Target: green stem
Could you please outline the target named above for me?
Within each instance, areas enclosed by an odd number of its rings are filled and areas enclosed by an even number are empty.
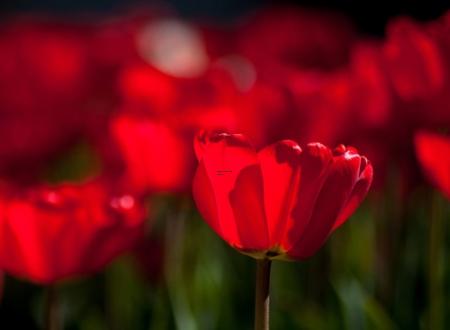
[[[269,317],[270,295],[270,279],[271,261],[268,259],[257,260],[256,280],[255,299],[255,317],[254,330],[269,330]]]
[[[46,292],[47,298],[46,296],[45,319],[45,329],[50,330],[58,330],[59,328],[58,308],[57,291],[55,285],[48,285]]]
[[[171,214],[166,220],[166,245],[165,278],[170,301],[177,329],[190,330],[198,328],[193,314],[189,305],[188,295],[186,291],[186,287],[185,276],[183,266],[183,249],[186,227],[185,229],[186,222],[185,215],[186,213],[185,206],[179,205],[174,214]]]
[[[429,314],[428,312],[429,329],[442,329],[442,316],[443,318],[442,310],[443,302],[442,267],[442,236],[443,232],[442,213],[440,197],[436,193],[432,198],[432,206],[431,215],[429,223],[429,246],[428,250],[429,256],[429,290],[428,294],[429,302]]]

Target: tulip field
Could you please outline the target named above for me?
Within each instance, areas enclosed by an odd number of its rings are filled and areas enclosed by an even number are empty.
[[[421,20],[406,15],[389,17],[382,36],[364,33],[344,12],[280,5],[258,7],[231,20],[189,19],[166,7],[132,7],[121,12],[83,15],[64,15],[26,11],[2,16],[0,23],[0,277],[0,329],[92,330],[229,329],[393,330],[450,329],[450,35],[450,6],[435,19]]]

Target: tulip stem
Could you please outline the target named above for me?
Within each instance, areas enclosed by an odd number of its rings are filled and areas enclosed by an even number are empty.
[[[269,330],[269,317],[270,295],[270,280],[271,260],[267,259],[258,259],[257,262],[256,277],[255,300],[255,315],[254,330]]]
[[[54,285],[48,285],[46,295],[45,318],[45,329],[50,330],[59,330],[58,307],[58,302],[56,288]]]

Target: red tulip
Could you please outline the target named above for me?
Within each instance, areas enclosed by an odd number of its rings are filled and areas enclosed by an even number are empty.
[[[425,132],[420,132],[415,135],[415,140],[416,154],[424,172],[429,179],[438,189],[442,191],[445,196],[450,200],[450,138],[435,133]]]
[[[237,43],[241,53],[248,58],[256,65],[258,73],[268,80],[283,83],[286,74],[294,70],[302,70],[314,68],[320,70],[328,70],[336,68],[346,63],[351,44],[355,39],[354,30],[348,20],[341,16],[332,13],[311,11],[289,7],[269,8],[256,13],[239,31]]]
[[[351,88],[350,92],[353,104],[354,112],[350,115],[358,117],[363,130],[384,128],[389,124],[392,117],[392,93],[385,66],[379,44],[374,42],[364,41],[353,47],[351,57],[349,72]]]
[[[66,184],[54,187],[43,186],[24,190],[17,190],[13,188],[3,189],[0,196],[0,268],[16,276],[24,278],[36,283],[50,284],[68,277],[83,275],[99,270],[120,253],[131,247],[142,232],[142,227],[145,216],[142,208],[131,195],[114,196],[105,186],[97,182],[77,186]]]
[[[290,119],[288,125],[290,133],[288,137],[292,137],[301,143],[312,141],[322,141],[327,144],[333,144],[341,139],[348,132],[349,118],[352,114],[352,102],[354,101],[349,76],[340,71],[332,74],[316,73],[298,72],[290,77],[289,86],[292,93],[296,111]]]
[[[333,151],[319,143],[309,143],[303,150],[295,142],[288,140],[280,141],[257,152],[242,135],[221,133],[212,134],[202,132],[195,141],[195,148],[199,162],[193,184],[193,194],[200,213],[217,234],[233,247],[241,252],[257,258],[288,259],[301,259],[309,257],[319,249],[334,230],[345,222],[364,198],[372,181],[372,166],[366,158],[359,155],[355,149],[341,145]]]
[[[383,48],[384,54],[393,85],[396,91],[401,98],[407,101],[435,94],[442,87],[444,80],[443,60],[435,43],[430,36],[425,33],[424,29],[415,24],[411,21],[406,19],[395,21],[388,26],[387,32],[389,37]]]
[[[448,52],[448,27],[442,24],[426,25],[417,23],[407,18],[395,20],[388,25],[386,33],[388,37],[382,48],[383,56],[391,84],[395,93],[402,105],[399,109],[404,117],[401,122],[410,122],[414,125],[423,127],[423,125],[437,127],[450,122],[450,116],[447,107],[450,88],[450,70]]]
[[[81,133],[86,116],[79,113],[81,108],[91,102],[86,99],[92,88],[92,69],[86,44],[86,36],[83,28],[52,22],[46,22],[35,20],[17,20],[0,26],[0,140],[7,141],[0,146],[0,174],[30,177],[30,172],[39,172],[39,165],[43,165],[53,156],[75,140]]]
[[[150,191],[179,191],[184,189],[188,184],[194,169],[194,157],[190,148],[183,136],[170,128],[163,122],[141,117],[124,114],[112,119],[110,129],[117,146],[125,167],[124,184],[140,193]]]

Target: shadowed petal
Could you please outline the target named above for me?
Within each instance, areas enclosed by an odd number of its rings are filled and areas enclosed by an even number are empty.
[[[245,250],[249,251],[260,250],[265,250],[269,248],[269,238],[266,220],[263,205],[263,183],[260,165],[252,165],[242,169],[236,180],[235,188],[230,192],[230,201],[235,219],[241,247]]]
[[[224,239],[219,221],[219,218],[217,202],[215,196],[215,192],[212,185],[211,180],[210,180],[204,163],[200,161],[200,163],[194,177],[193,182],[193,195],[196,202],[197,207],[200,213],[206,221],[216,233]]]

